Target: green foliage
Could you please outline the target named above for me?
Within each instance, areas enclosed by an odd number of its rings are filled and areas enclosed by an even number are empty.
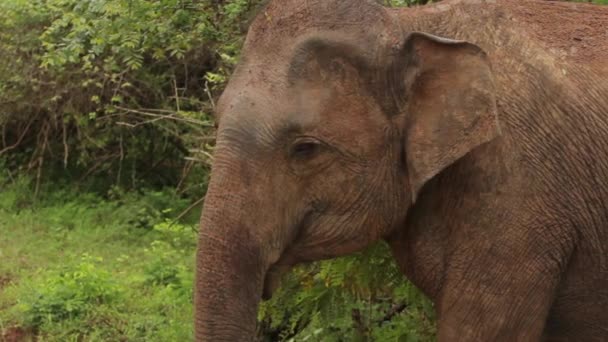
[[[171,191],[144,191],[140,194],[113,191],[110,201],[98,194],[74,194],[74,188],[44,191],[36,202],[19,207],[1,207],[0,214],[0,285],[0,337],[11,326],[29,327],[44,340],[53,341],[80,340],[124,340],[171,341],[192,340],[192,302],[194,249],[196,244],[195,221],[175,221],[173,217],[182,211],[182,204]],[[138,210],[143,204],[151,214],[150,227],[144,229],[133,224],[140,214]],[[10,199],[25,185],[7,182],[0,193],[0,200]]]
[[[84,315],[94,310],[100,305],[110,303],[118,298],[120,289],[112,279],[110,272],[99,267],[100,258],[94,258],[85,254],[77,265],[63,267],[59,270],[51,272],[47,278],[38,283],[33,291],[18,304],[24,315],[24,322],[26,326],[38,328],[46,324],[50,324]]]
[[[235,62],[243,31],[241,25],[255,1],[230,1],[218,6],[215,1],[175,0],[85,0],[59,0],[37,1],[7,0],[0,3],[0,143],[0,151],[9,152],[7,166],[14,171],[31,171],[51,179],[66,178],[74,182],[94,176],[101,181],[95,187],[104,191],[111,184],[136,188],[142,182],[151,185],[180,185],[185,192],[200,194],[204,191],[204,183],[184,183],[191,174],[199,179],[208,167],[208,151],[211,147],[213,132],[211,95],[217,94]],[[202,162],[203,170],[194,167],[196,162]]]
[[[31,195],[31,181],[28,177],[23,176],[13,179],[11,186],[8,187],[9,180],[7,179],[0,178],[0,188],[5,188],[0,197],[0,212],[16,210],[29,206],[33,204],[33,198]],[[2,164],[0,162],[0,169],[2,168]]]
[[[169,247],[174,250],[185,253],[196,248],[196,244],[197,230],[193,224],[181,224],[171,219],[165,219],[165,220],[156,224],[153,229],[157,232],[160,233],[164,241],[167,241],[170,245]],[[167,213],[167,210],[163,211]]]
[[[285,278],[282,286],[270,301],[262,304],[259,314],[259,320],[276,333],[279,340],[304,341],[308,340],[321,341],[370,341],[432,340],[434,333],[434,316],[432,304],[414,287],[409,283],[397,269],[389,252],[384,244],[378,244],[363,252],[355,255],[299,267]]]
[[[192,226],[174,223],[170,220],[167,220],[154,226],[154,230],[161,232],[163,240],[156,240],[152,242],[149,249],[144,249],[149,256],[149,261],[144,267],[145,283],[151,285],[161,285],[165,286],[174,285],[181,285],[189,280],[184,281],[190,271],[180,261],[196,247],[196,233]]]
[[[152,285],[165,285],[176,284],[180,281],[179,276],[182,265],[176,264],[175,261],[177,258],[176,252],[165,243],[161,241],[154,241],[149,250],[145,250],[151,255],[150,263],[146,264],[144,268],[145,282]]]

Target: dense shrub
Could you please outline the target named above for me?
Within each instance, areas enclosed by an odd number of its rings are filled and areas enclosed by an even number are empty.
[[[228,2],[185,0],[41,0],[35,1],[7,0],[0,2],[0,153],[7,156],[7,165],[13,172],[28,170],[40,177],[66,177],[74,182],[93,177],[102,180],[102,188],[112,184],[134,187],[143,182],[153,185],[187,186],[182,181],[193,170],[193,159],[208,162],[208,148],[212,141],[212,97],[217,94],[235,60],[243,31],[241,24],[255,5],[255,1],[232,1]]]
[[[73,319],[96,310],[98,306],[112,302],[118,298],[120,289],[112,279],[110,272],[98,267],[99,259],[92,258],[88,255],[84,255],[80,263],[72,266],[66,266],[54,272],[43,281],[37,284],[35,288],[28,297],[23,298],[20,307],[24,314],[24,322],[27,326],[38,328],[46,324],[56,323],[64,320]]]
[[[335,341],[392,341],[431,340],[434,333],[434,316],[432,304],[412,285],[401,274],[392,259],[384,243],[380,243],[361,253],[355,255],[298,267],[285,279],[281,287],[271,300],[262,304],[258,317],[264,329],[262,333],[268,335],[270,331],[275,333],[271,336],[283,341],[292,338],[298,341],[310,340]]]
[[[73,340],[96,341],[179,341],[192,339],[192,302],[194,250],[196,243],[195,224],[175,221],[176,214],[183,210],[173,191],[141,191],[141,194],[116,192],[108,199],[93,193],[76,193],[73,188],[61,189],[45,189],[34,203],[27,201],[19,206],[13,205],[14,200],[21,202],[20,197],[14,195],[28,190],[30,182],[24,177],[23,181],[9,182],[0,190],[0,202],[5,199],[8,206],[0,206],[0,253],[3,261],[0,265],[0,340],[16,326],[47,341],[68,341]],[[149,216],[146,227],[135,226],[143,205]]]
[[[148,255],[149,262],[143,267],[145,283],[151,285],[174,286],[178,287],[189,281],[183,279],[190,278],[188,274],[192,272],[184,265],[179,262],[186,256],[193,252],[196,246],[196,232],[191,225],[180,224],[168,220],[154,225],[154,230],[160,233],[161,240],[156,240],[151,243],[150,248],[145,250]]]

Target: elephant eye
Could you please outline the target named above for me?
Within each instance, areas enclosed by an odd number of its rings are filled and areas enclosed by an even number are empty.
[[[302,138],[304,139],[297,140],[292,146],[290,151],[290,155],[292,158],[303,159],[311,158],[319,152],[321,146],[320,142],[314,139],[310,138]]]

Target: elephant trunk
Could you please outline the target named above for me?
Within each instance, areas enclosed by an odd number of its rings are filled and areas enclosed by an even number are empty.
[[[243,222],[248,215],[242,214],[246,198],[231,192],[224,184],[211,184],[202,216],[197,257],[197,265],[195,295],[195,341],[252,341],[255,335],[257,310],[263,289],[265,276],[268,266],[262,243],[252,234],[247,222]]]

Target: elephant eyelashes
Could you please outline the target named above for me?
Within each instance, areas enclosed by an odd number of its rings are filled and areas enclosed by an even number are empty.
[[[290,157],[297,159],[307,159],[311,158],[316,155],[317,155],[321,148],[321,146],[319,142],[313,139],[309,138],[305,138],[297,141],[292,145],[290,152]]]

